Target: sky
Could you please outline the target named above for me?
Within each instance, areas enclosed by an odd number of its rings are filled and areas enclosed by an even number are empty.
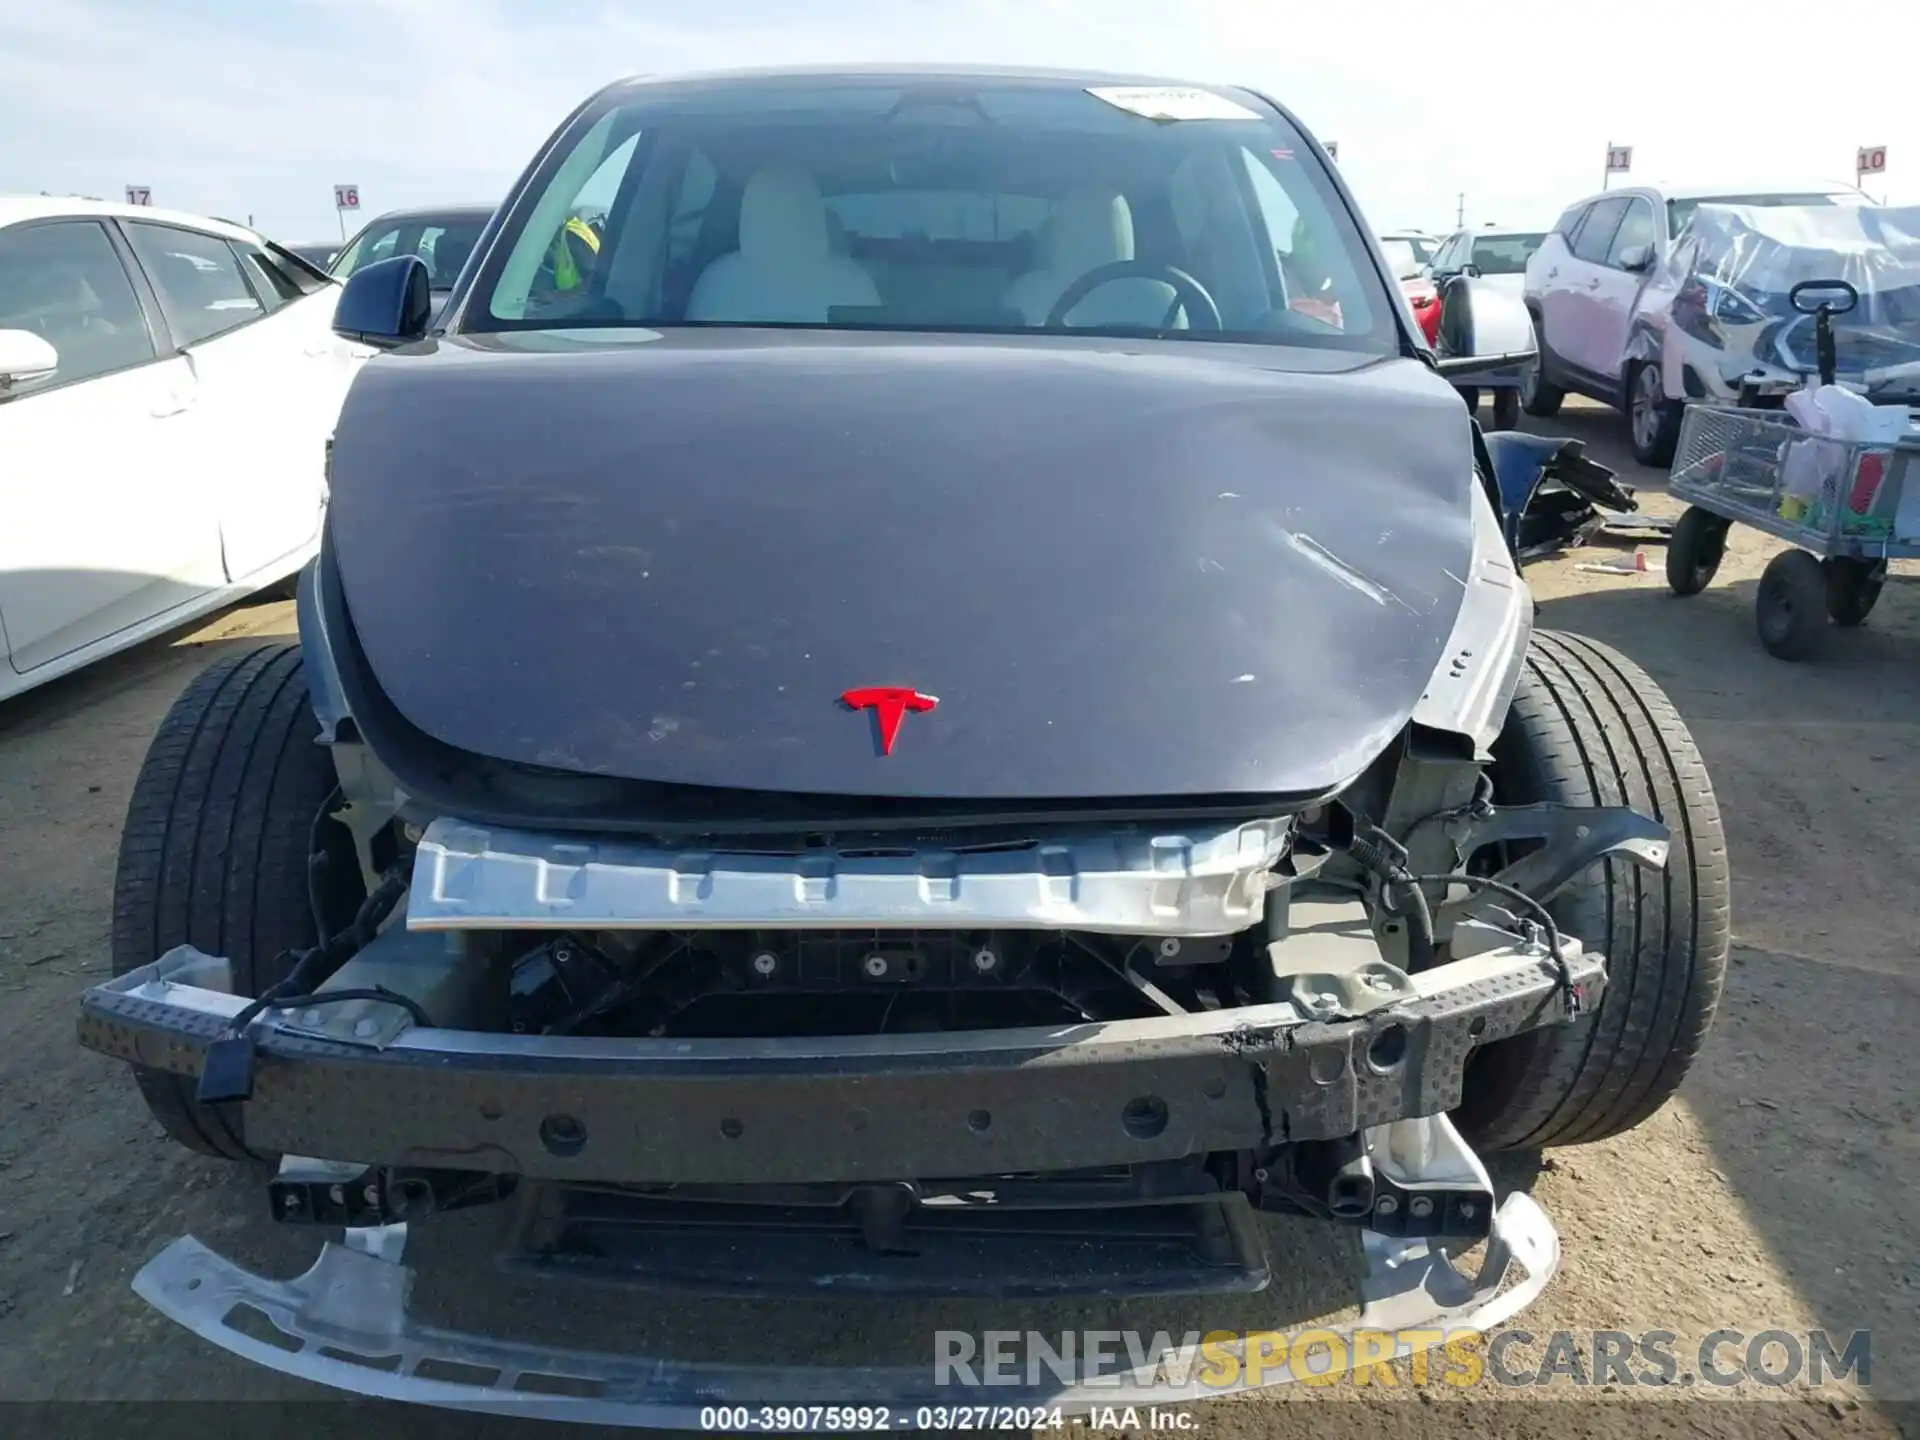
[[[1608,144],[1633,146],[1633,181],[1851,180],[1857,146],[1887,146],[1887,173],[1864,184],[1877,199],[1920,204],[1920,112],[1901,73],[1920,46],[1920,7],[1901,0],[1741,0],[1533,0],[1316,0],[806,0],[0,0],[0,193],[78,193],[118,199],[127,185],[149,186],[155,204],[244,220],[288,244],[339,239],[332,186],[359,185],[364,215],[404,205],[497,200],[572,106],[613,78],[738,66],[861,62],[1002,63],[1133,71],[1260,88],[1286,104],[1320,139],[1338,141],[1341,167],[1374,227],[1450,230],[1463,204],[1467,222],[1545,226],[1570,202],[1600,187]],[[1861,54],[1899,57],[1878,71]]]

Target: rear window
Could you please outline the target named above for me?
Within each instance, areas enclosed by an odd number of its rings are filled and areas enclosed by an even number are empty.
[[[1472,263],[1479,272],[1485,275],[1523,274],[1528,259],[1544,240],[1544,233],[1528,233],[1478,237],[1472,249]]]

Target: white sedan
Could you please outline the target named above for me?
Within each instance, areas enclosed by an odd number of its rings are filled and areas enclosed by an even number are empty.
[[[329,328],[339,288],[318,271],[241,226],[164,210],[74,199],[0,197],[0,699],[9,696],[296,575],[316,551],[326,499],[325,446],[358,358]]]

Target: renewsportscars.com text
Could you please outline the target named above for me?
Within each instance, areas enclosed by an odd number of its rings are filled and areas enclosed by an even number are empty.
[[[1195,1332],[1084,1331],[1047,1334],[1029,1331],[935,1332],[934,1383],[961,1389],[1043,1385],[1048,1380],[1087,1386],[1136,1384],[1151,1376],[1157,1385],[1226,1390],[1282,1383],[1474,1387],[1641,1386],[1771,1387],[1844,1381],[1871,1385],[1871,1333],[1716,1330],[1692,1337],[1665,1330],[1533,1332],[1515,1328],[1493,1333],[1438,1329],[1271,1332]]]

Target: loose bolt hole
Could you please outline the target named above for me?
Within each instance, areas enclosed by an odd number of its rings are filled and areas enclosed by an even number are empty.
[[[992,1119],[989,1111],[982,1109],[976,1109],[969,1114],[967,1122],[970,1129],[976,1133],[985,1133],[990,1127]]]
[[[731,1140],[740,1138],[744,1130],[743,1123],[736,1117],[724,1117],[720,1123],[720,1130],[723,1136]]]

